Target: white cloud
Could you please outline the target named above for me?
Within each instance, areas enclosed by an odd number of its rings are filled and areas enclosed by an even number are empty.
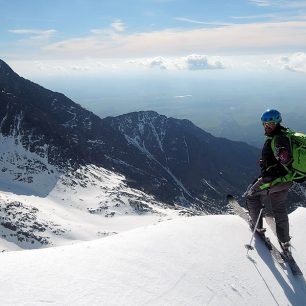
[[[259,51],[265,54],[270,48],[279,53],[295,48],[300,50],[306,47],[306,21],[273,22],[241,24],[229,25],[221,27],[193,29],[189,30],[175,30],[171,29],[160,31],[144,32],[127,35],[122,33],[114,32],[108,35],[93,35],[86,37],[74,38],[47,45],[43,48],[44,53],[54,57],[63,58],[72,56],[76,58],[85,56],[98,57],[118,57],[122,58],[141,57],[151,57],[157,54],[165,56],[175,56],[178,54],[189,54],[194,52],[207,54],[212,53],[222,53],[233,54],[236,52],[251,53]],[[100,33],[97,29],[91,32]]]
[[[148,63],[150,67],[159,67],[161,69],[169,69],[170,65],[171,64],[167,62],[167,60],[162,57],[157,57],[155,58],[151,60],[150,59]]]
[[[306,72],[306,54],[301,52],[297,53],[295,53],[291,55],[287,56],[283,56],[278,59],[281,68],[284,69],[295,72]]]
[[[111,25],[114,30],[118,32],[124,32],[126,28],[125,24],[119,19],[118,19],[114,21]]]
[[[159,68],[163,70],[165,70],[174,69],[175,67],[171,60],[165,58],[161,56],[158,56],[158,57],[142,59],[138,59],[132,60],[127,61],[127,63],[132,64],[134,64],[146,67],[153,68]]]
[[[250,0],[250,2],[255,4],[259,6],[270,6],[272,5],[270,0]]]
[[[193,54],[184,58],[184,62],[188,70],[203,70],[218,69],[222,69],[226,68],[226,66],[222,61],[220,58],[213,57],[209,57],[205,55],[201,55]]]
[[[166,58],[159,56],[159,57],[143,59],[138,60],[128,61],[129,63],[136,64],[148,67],[153,68],[157,67],[163,70],[205,70],[220,69],[224,69],[228,66],[224,62],[220,57],[215,57],[203,55],[192,54],[185,57],[170,58]]]
[[[84,59],[46,60],[13,60],[8,62],[11,67],[19,74],[27,78],[30,78],[34,76],[44,76],[42,77],[51,76],[60,76],[83,75],[101,75],[105,74],[116,73],[121,66],[122,71],[126,71],[130,67],[122,60],[117,60],[115,61],[111,60],[101,61],[101,59],[85,58]]]
[[[242,20],[247,19],[255,19],[270,18],[268,19],[274,18],[272,19],[280,18],[275,14],[259,14],[261,15],[256,15],[240,16],[231,16],[232,19]]]
[[[178,17],[174,18],[175,20],[185,22],[196,24],[198,24],[210,26],[222,26],[231,25],[230,23],[214,22],[206,22],[193,19],[182,17]]]
[[[71,68],[71,70],[80,72],[87,71],[91,70],[92,69],[88,66],[73,65],[69,68]]]
[[[9,30],[9,32],[19,35],[33,35],[29,37],[31,38],[29,39],[47,39],[54,35],[57,31],[53,29],[46,30],[28,29],[11,29],[13,30]]]
[[[297,9],[306,8],[306,1],[302,0],[296,0],[298,1],[290,0],[248,0],[252,3],[253,3],[258,6],[266,7],[270,6],[275,7],[286,8]]]
[[[263,68],[271,70],[287,70],[293,72],[305,73],[306,71],[306,53],[302,52],[296,52],[298,53],[286,54],[288,55],[268,56],[268,55],[263,59],[257,61],[259,66],[260,66],[260,62],[264,65]]]
[[[189,94],[187,95],[178,95],[173,98],[181,100],[183,99],[190,98],[193,96]]]

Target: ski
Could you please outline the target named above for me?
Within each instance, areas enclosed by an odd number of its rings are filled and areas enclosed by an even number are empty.
[[[282,254],[281,252],[283,259],[284,257],[285,262],[288,263],[289,266],[291,270],[293,275],[303,275],[303,273],[297,264],[291,253],[287,254],[284,251]]]
[[[281,254],[285,262],[287,263],[291,270],[294,276],[295,275],[303,275],[302,271],[301,270],[297,264],[291,253],[292,252],[287,253],[283,251]],[[268,225],[272,230],[275,235],[276,235],[276,226],[274,218],[271,216],[266,216],[265,218],[266,222]]]
[[[284,268],[285,261],[281,253],[270,240],[265,234],[263,234],[256,232],[258,237],[261,239],[269,250],[272,256],[279,265],[283,268]],[[233,212],[242,218],[250,225],[249,218],[249,216],[245,209],[242,207],[240,205],[232,195],[228,195],[227,198],[229,206],[232,208]]]

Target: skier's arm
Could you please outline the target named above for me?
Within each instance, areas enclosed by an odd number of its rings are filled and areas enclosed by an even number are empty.
[[[285,166],[289,166],[292,162],[292,155],[290,143],[288,137],[284,136],[279,136],[276,138],[275,147],[275,157],[279,162]]]

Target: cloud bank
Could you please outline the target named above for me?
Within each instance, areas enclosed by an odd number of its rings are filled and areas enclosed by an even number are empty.
[[[272,51],[277,54],[306,49],[306,21],[288,21],[236,24],[212,25],[208,27],[203,26],[196,29],[166,29],[162,30],[131,33],[126,33],[126,25],[119,19],[112,21],[109,27],[92,29],[83,37],[71,37],[60,41],[56,30],[15,29],[10,32],[22,36],[23,40],[18,42],[18,50],[28,49],[30,54],[30,47],[32,46],[32,54],[35,59],[80,59],[88,57],[95,58],[141,58],[156,57],[157,54],[166,57],[175,57],[187,54],[217,54],[224,55],[268,53]],[[217,69],[219,64],[209,62],[202,58],[189,58],[184,63],[189,67],[183,69]],[[173,64],[159,57],[151,64],[166,69]],[[19,54],[24,59],[24,52]]]
[[[199,55],[193,54],[184,58],[183,61],[186,63],[183,66],[187,67],[188,70],[201,70],[220,69],[224,69],[226,68],[226,64],[219,58],[214,57],[210,57],[203,55]]]
[[[157,31],[128,34],[123,33],[124,26],[118,22],[116,26],[117,30],[113,29],[113,33],[108,32],[107,36],[103,35],[97,30],[92,30],[90,35],[83,37],[77,37],[55,42],[47,45],[42,48],[42,52],[50,56],[59,58],[70,57],[82,57],[86,56],[97,57],[125,58],[138,57],[147,57],[161,54],[164,56],[176,56],[182,54],[191,54],[195,50],[199,53],[210,54],[208,53],[217,54],[253,53],[259,51],[263,53],[272,49],[276,52],[285,52],[289,50],[297,49],[301,50],[306,48],[306,21],[292,21],[290,22],[275,22],[239,24],[220,26],[216,26],[212,28],[190,29],[186,30],[172,29]]]
[[[300,53],[295,53],[291,55],[287,56],[283,56],[279,58],[279,62],[282,69],[285,69],[294,72],[300,72],[305,73],[306,71],[306,54],[302,52],[298,52]]]
[[[159,68],[163,70],[203,70],[224,69],[229,67],[222,59],[218,57],[214,57],[205,55],[192,54],[185,57],[167,58],[159,56],[159,57],[128,61],[129,63],[143,66],[151,68]]]

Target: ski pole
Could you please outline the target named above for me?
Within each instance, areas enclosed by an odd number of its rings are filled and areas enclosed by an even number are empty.
[[[248,250],[247,253],[247,255],[249,250],[253,250],[255,248],[251,245],[253,240],[253,239],[255,235],[256,229],[257,231],[258,224],[262,214],[264,207],[261,208],[261,209],[255,225],[251,238],[250,243],[245,245],[245,246],[247,249]]]

